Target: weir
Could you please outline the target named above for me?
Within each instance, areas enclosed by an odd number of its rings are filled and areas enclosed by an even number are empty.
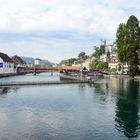
[[[71,80],[68,80],[64,81],[33,81],[27,82],[29,81],[25,82],[0,82],[0,87],[7,86],[17,86],[32,85],[46,85],[61,84],[71,84],[86,83],[91,83],[87,80],[75,81]]]

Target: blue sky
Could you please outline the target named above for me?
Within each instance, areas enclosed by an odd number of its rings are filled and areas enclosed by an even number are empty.
[[[115,1],[109,0],[47,0],[0,0],[0,10],[1,8],[0,17],[0,52],[6,53],[11,56],[16,54],[21,56],[25,56],[38,57],[42,59],[47,59],[53,62],[59,62],[63,59],[67,59],[73,57],[77,57],[80,52],[84,50],[87,54],[91,54],[93,51],[93,46],[100,46],[100,40],[106,39],[108,43],[112,43],[115,39],[115,35],[118,25],[122,22],[126,22],[130,15],[135,15],[140,21],[140,4],[139,0],[119,0]]]

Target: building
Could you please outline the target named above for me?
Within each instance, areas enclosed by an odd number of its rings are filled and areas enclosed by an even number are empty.
[[[0,52],[0,74],[11,74],[17,72],[15,70],[14,63],[10,57],[6,54]]]
[[[56,63],[52,65],[52,67],[56,67],[60,66]]]
[[[100,57],[100,61],[105,62],[109,61],[108,60],[107,54],[102,54]]]
[[[72,66],[84,67],[83,66],[84,60],[76,60]]]
[[[21,67],[26,67],[26,62],[22,60],[22,58],[16,55],[12,57],[12,61],[13,61],[16,67],[16,68]]]
[[[128,65],[129,64],[125,63],[123,65],[123,74],[127,74],[128,72]]]
[[[26,63],[26,66],[29,67],[33,67],[35,65],[32,63]]]
[[[96,58],[93,57],[91,57],[87,59],[82,63],[82,66],[88,68],[86,69],[90,70],[90,63]]]
[[[42,60],[38,58],[36,58],[34,62],[35,65],[41,66],[42,64]]]
[[[118,59],[117,54],[113,52],[113,53],[110,54],[110,57],[108,61],[108,65],[110,69],[117,69],[118,63]]]

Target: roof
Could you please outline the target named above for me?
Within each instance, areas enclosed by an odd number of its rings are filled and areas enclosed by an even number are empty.
[[[22,58],[16,55],[12,57],[13,62],[16,64],[25,64],[25,63],[22,59]]]
[[[118,58],[115,56],[111,56],[109,60],[108,59],[108,63],[117,63],[118,62]]]
[[[66,70],[82,70],[84,68],[81,66],[63,66],[62,68]]]
[[[4,62],[8,62],[13,63],[12,59],[6,54],[0,52],[0,57]]]
[[[37,58],[34,59],[36,60],[43,61],[41,59]]]

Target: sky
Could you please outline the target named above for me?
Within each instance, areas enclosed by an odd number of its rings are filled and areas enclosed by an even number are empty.
[[[117,28],[120,23],[126,23],[126,22],[130,15],[134,15],[140,20],[140,0],[118,0],[114,1],[110,0],[0,0],[0,52],[6,53],[10,56],[16,55],[23,56],[37,57],[41,59],[46,59],[50,61],[58,63],[62,60],[67,59],[74,57],[77,57],[79,53],[83,51],[90,55],[94,50],[94,46],[100,46],[100,40],[106,40],[110,44],[115,41],[115,36]]]

